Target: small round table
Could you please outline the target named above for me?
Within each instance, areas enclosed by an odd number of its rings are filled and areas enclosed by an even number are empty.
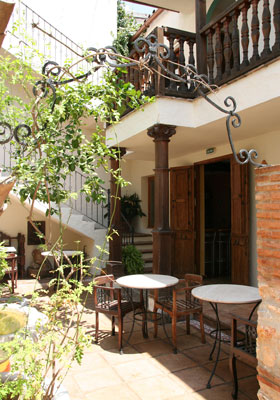
[[[140,289],[140,298],[142,302],[144,298],[143,293],[144,289],[146,293],[145,299],[147,299],[147,294],[148,290],[153,289],[163,289],[169,287],[174,286],[179,282],[178,278],[169,275],[157,274],[137,274],[133,275],[127,275],[119,278],[115,281],[119,286],[130,289]],[[148,337],[147,322],[147,300],[145,305],[143,301],[144,307],[144,326],[143,333],[144,337]],[[129,336],[128,341],[130,339],[133,329],[132,329]],[[134,316],[135,319],[136,312]]]
[[[215,313],[216,317],[216,323],[217,327],[216,332],[215,341],[209,357],[210,360],[212,360],[212,356],[218,341],[218,348],[216,360],[214,366],[207,384],[207,388],[211,388],[211,381],[214,375],[219,359],[221,343],[221,327],[218,310],[218,304],[231,304],[235,305],[240,304],[247,304],[256,303],[249,315],[250,320],[254,311],[261,301],[261,298],[259,294],[258,288],[244,285],[226,284],[214,284],[212,285],[205,285],[197,287],[192,290],[192,295],[200,300],[209,302]]]

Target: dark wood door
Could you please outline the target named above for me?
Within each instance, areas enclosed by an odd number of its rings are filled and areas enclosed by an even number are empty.
[[[171,228],[174,233],[174,245],[173,252],[174,256],[172,270],[173,275],[180,277],[184,276],[185,273],[193,273],[195,270],[195,242],[194,219],[194,167],[192,166],[171,169],[170,177],[171,187]]]
[[[238,164],[232,156],[231,163],[231,246],[232,258],[231,277],[232,283],[239,284],[249,284],[249,173],[248,164],[242,165]]]

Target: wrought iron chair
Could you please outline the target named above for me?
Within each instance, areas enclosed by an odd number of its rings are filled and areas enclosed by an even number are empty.
[[[154,313],[159,309],[163,312],[162,313],[166,312],[172,319],[172,336],[173,350],[176,355],[177,351],[177,344],[176,325],[178,318],[185,316],[186,320],[186,330],[187,334],[190,334],[190,314],[199,314],[200,319],[201,339],[202,343],[205,343],[205,337],[203,317],[202,309],[202,305],[199,300],[195,299],[191,294],[191,290],[195,287],[202,285],[203,279],[202,275],[186,274],[184,279],[180,279],[176,287],[172,288],[172,297],[159,298],[158,290],[155,290],[154,299]],[[154,337],[157,337],[158,324],[156,318],[154,321]],[[181,287],[182,283],[184,287]]]
[[[231,338],[231,351],[229,360],[230,368],[232,375],[234,387],[232,394],[232,399],[237,399],[238,395],[238,381],[236,363],[236,358],[241,359],[250,364],[255,366],[257,365],[256,352],[257,326],[257,322],[238,317],[233,317],[232,321]],[[244,335],[240,340],[240,334],[238,331],[241,327],[244,329],[244,334],[240,333]]]
[[[107,275],[105,276],[100,276],[95,278],[96,285],[94,285],[93,290],[95,311],[96,317],[96,321],[95,342],[98,343],[99,321],[99,313],[103,313],[111,316],[112,324],[112,335],[115,335],[115,317],[119,318],[118,319],[118,344],[119,352],[122,353],[122,344],[123,322],[123,317],[127,314],[131,312],[135,312],[136,309],[140,308],[144,311],[144,306],[141,301],[137,302],[132,300],[132,298],[123,298],[122,289],[114,287],[114,275]],[[133,321],[134,324],[134,318]]]

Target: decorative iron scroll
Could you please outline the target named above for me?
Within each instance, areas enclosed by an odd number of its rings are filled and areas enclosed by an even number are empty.
[[[241,125],[241,118],[236,111],[237,105],[235,99],[229,95],[224,101],[225,107],[222,107],[209,98],[208,93],[212,91],[211,85],[209,85],[207,76],[198,74],[195,66],[190,64],[184,65],[174,63],[169,60],[170,54],[170,50],[167,45],[158,42],[156,36],[152,34],[145,38],[138,38],[134,43],[134,50],[142,57],[139,61],[125,57],[117,53],[114,47],[110,46],[98,49],[92,47],[88,48],[86,54],[78,63],[86,59],[90,65],[89,71],[77,76],[71,73],[71,67],[63,67],[59,65],[54,61],[47,61],[42,68],[42,73],[44,78],[36,83],[33,89],[33,93],[36,98],[43,98],[47,96],[52,96],[52,101],[51,110],[53,111],[56,101],[56,88],[69,83],[83,81],[94,74],[98,70],[103,67],[120,68],[127,68],[132,67],[140,69],[145,69],[154,74],[159,74],[170,80],[183,83],[191,87],[198,96],[202,96],[208,103],[226,115],[226,126],[228,138],[235,159],[240,165],[250,163],[257,167],[267,166],[267,164],[261,164],[256,162],[258,154],[255,149],[248,150],[242,149],[237,153],[232,139],[231,126],[238,129]],[[14,137],[17,142],[23,145],[25,144],[24,139],[31,135],[31,128],[24,124],[20,124],[13,130],[11,126],[4,122],[0,123],[0,144],[6,143]],[[180,75],[172,71],[165,65],[176,65],[180,72]],[[20,131],[24,132],[19,135]]]

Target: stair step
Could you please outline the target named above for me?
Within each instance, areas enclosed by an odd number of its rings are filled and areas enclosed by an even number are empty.
[[[144,273],[152,273],[152,265],[148,265],[150,266],[144,266]]]
[[[150,258],[148,258],[144,259],[145,263],[152,263],[153,259],[152,257]]]
[[[134,240],[134,245],[136,246],[151,245],[154,243],[151,241],[143,241],[135,242]]]
[[[153,249],[141,249],[140,247],[139,251],[143,254],[148,253],[152,253],[153,251]]]

